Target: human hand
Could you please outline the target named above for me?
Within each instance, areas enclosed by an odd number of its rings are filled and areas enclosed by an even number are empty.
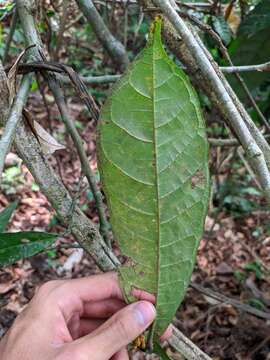
[[[0,360],[7,360],[90,360],[106,360],[111,358],[115,360],[123,360],[128,359],[126,346],[138,336],[151,324],[155,317],[155,309],[151,302],[154,300],[153,296],[143,292],[135,290],[134,295],[138,298],[150,301],[140,301],[126,306],[115,272],[85,278],[70,280],[58,280],[48,282],[41,286],[27,307],[18,317],[9,331],[0,343]]]

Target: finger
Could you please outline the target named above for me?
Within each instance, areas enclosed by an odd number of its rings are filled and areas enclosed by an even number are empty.
[[[89,357],[94,360],[111,358],[115,354],[141,334],[152,322],[157,314],[154,307],[150,302],[144,301],[139,301],[141,302],[134,303],[127,306],[115,314],[94,332],[89,335],[75,341],[73,344],[78,352],[89,354]]]
[[[169,336],[170,338],[172,334],[172,325],[169,325],[165,331],[160,338],[160,341],[163,342],[167,340],[168,340]]]
[[[39,292],[39,298],[43,299],[46,298],[49,307],[59,308],[63,315],[67,323],[74,313],[80,313],[82,315],[85,303],[92,301],[98,301],[111,298],[118,299],[123,301],[123,295],[118,282],[118,278],[116,273],[111,272],[105,274],[97,275],[89,277],[64,281],[54,281],[51,287],[49,282],[45,287],[43,286]]]
[[[108,273],[96,275],[88,277],[66,281],[65,290],[67,294],[74,292],[83,302],[94,301],[99,301],[105,299],[115,298],[118,299],[123,300],[123,294],[118,282],[118,277],[116,273],[112,272],[108,272]]]
[[[121,309],[125,306],[126,306],[126,303],[120,300],[116,299],[106,299],[101,301],[93,302],[89,302],[84,304],[84,308],[82,316],[84,317],[99,318],[103,318],[103,319],[111,317],[112,315]]]
[[[156,300],[154,295],[147,292],[141,289],[135,288],[133,288],[131,292],[131,294],[139,300],[145,300],[150,302],[154,304]]]
[[[113,354],[112,360],[129,360],[129,357],[128,352],[126,348],[124,348],[122,349],[114,355]]]
[[[78,337],[76,338],[81,337],[87,335],[91,333],[99,327],[104,323],[104,320],[102,319],[90,319],[92,320],[82,318],[80,321],[78,333]]]

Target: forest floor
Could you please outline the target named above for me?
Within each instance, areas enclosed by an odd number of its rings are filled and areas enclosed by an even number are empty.
[[[45,230],[62,234],[57,241],[57,247],[43,253],[0,270],[0,338],[8,330],[15,318],[27,304],[38,287],[47,280],[53,279],[82,277],[99,272],[90,256],[84,253],[79,248],[68,248],[74,243],[74,239],[58,222],[50,205],[19,158],[14,153],[10,153],[7,160],[5,178],[0,196],[0,210],[14,200],[19,202],[8,230]],[[260,230],[268,220],[266,210],[260,209],[238,217],[220,210],[217,217],[211,209],[206,221],[205,232],[198,251],[197,264],[192,277],[192,281],[259,309],[270,315],[270,234]],[[270,320],[259,318],[237,309],[228,303],[220,303],[190,287],[177,313],[175,325],[203,350],[215,359],[270,359]],[[76,154],[72,149],[71,142],[67,135],[54,106],[50,104],[50,127],[59,142],[66,144],[66,149],[60,151],[51,156],[50,161],[68,189],[78,200],[83,211],[94,221],[98,221],[91,192],[85,188],[86,182],[79,185],[80,165]],[[82,106],[73,100],[68,103],[70,111],[77,120],[79,130],[83,138],[92,169],[96,172],[95,137],[95,124],[88,117]],[[28,106],[37,121],[47,127],[48,114],[41,105],[42,101],[38,93],[32,93]],[[48,102],[52,101],[50,95],[46,94]],[[175,353],[174,358],[181,359]]]

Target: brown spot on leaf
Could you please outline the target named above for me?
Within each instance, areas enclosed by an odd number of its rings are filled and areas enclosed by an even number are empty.
[[[123,264],[125,266],[129,267],[133,267],[137,264],[136,263],[131,257],[125,256],[125,258]]]
[[[199,185],[203,185],[205,181],[205,176],[201,169],[198,169],[194,175],[192,176],[191,181],[191,187],[194,188]]]

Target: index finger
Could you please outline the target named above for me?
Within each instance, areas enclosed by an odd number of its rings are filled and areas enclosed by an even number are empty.
[[[74,294],[82,300],[83,302],[96,301],[113,298],[117,299],[122,300],[124,299],[122,291],[119,285],[117,273],[113,272],[109,272],[104,274],[94,275],[87,277],[75,279],[72,279],[66,282],[65,287],[67,295]]]

